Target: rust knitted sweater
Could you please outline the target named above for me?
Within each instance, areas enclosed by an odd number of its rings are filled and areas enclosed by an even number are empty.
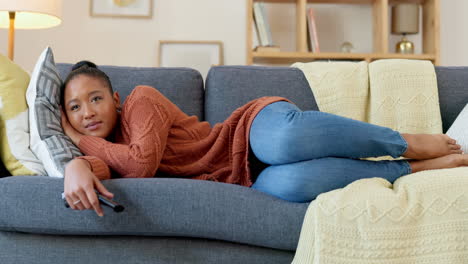
[[[209,180],[251,186],[252,184],[248,161],[249,147],[249,131],[253,120],[260,110],[268,104],[286,99],[279,97],[264,97],[251,101],[233,112],[223,123],[219,123],[211,127],[208,122],[200,122],[196,116],[188,116],[173,103],[154,88],[146,86],[137,86],[127,98],[123,106],[118,123],[111,136],[112,142],[98,137],[90,136],[85,136],[81,138],[79,145],[80,150],[87,156],[78,157],[89,161],[92,170],[99,179],[111,179],[111,170],[117,173],[120,177],[129,178],[135,178],[154,177],[157,171],[171,176],[205,180]]]

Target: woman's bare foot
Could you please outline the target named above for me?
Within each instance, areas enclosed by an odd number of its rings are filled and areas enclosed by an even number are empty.
[[[427,170],[437,169],[452,168],[463,166],[468,166],[468,154],[450,154],[448,155],[432,159],[412,161],[409,162],[411,166],[412,172],[413,173],[420,171]]]
[[[430,159],[445,156],[451,154],[462,154],[461,146],[457,144],[455,140],[444,134],[402,134],[403,138],[407,141],[408,147],[406,151],[403,155],[404,157],[417,160]]]

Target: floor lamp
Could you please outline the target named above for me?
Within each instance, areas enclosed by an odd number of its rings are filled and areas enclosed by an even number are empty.
[[[14,41],[15,29],[40,29],[53,27],[59,25],[61,22],[61,18],[62,0],[7,0],[3,1],[0,1],[0,28],[9,28],[8,49],[8,56],[12,61],[14,57]]]

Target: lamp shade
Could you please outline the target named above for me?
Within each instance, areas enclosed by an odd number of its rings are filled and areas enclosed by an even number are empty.
[[[419,5],[410,3],[404,3],[402,4],[397,4],[392,7],[392,34],[417,34],[419,30]]]
[[[61,21],[62,0],[0,0],[0,28],[9,28],[9,12],[15,12],[15,29],[37,29],[53,27],[59,25]]]

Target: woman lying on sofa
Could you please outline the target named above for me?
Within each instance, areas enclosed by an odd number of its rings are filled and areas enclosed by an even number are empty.
[[[79,210],[94,209],[99,216],[103,214],[94,189],[110,199],[113,195],[99,181],[111,178],[111,174],[131,178],[154,177],[157,171],[176,177],[216,181],[247,186],[289,201],[298,202],[309,202],[321,193],[343,187],[360,178],[381,177],[391,182],[404,175],[423,170],[458,167],[468,165],[468,155],[463,154],[458,144],[446,135],[412,134],[401,134],[394,130],[318,111],[302,111],[284,97],[263,97],[252,101],[234,111],[224,122],[212,126],[207,122],[201,122],[194,116],[188,116],[153,87],[139,86],[132,91],[121,108],[118,93],[113,91],[109,78],[91,62],[83,61],[75,65],[62,86],[62,124],[64,131],[85,156],[78,157],[68,163],[65,170],[64,191],[66,199],[71,208]],[[251,154],[268,166],[260,173],[256,180],[252,183],[248,159]],[[381,161],[360,160],[360,158],[384,156],[389,155],[395,158],[402,156],[409,160]]]

